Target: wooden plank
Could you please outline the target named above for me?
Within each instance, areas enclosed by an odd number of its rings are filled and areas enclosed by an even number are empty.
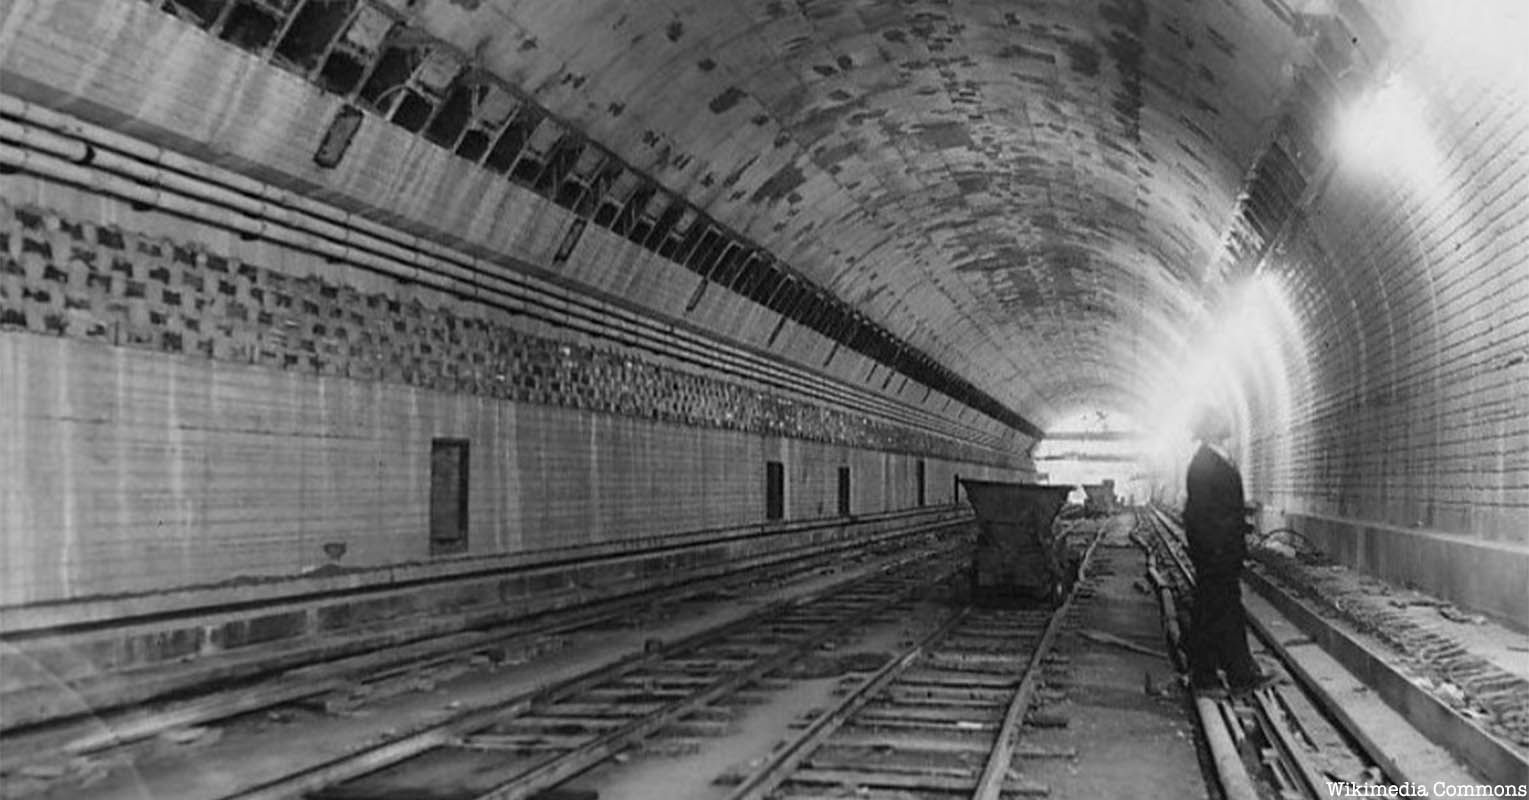
[[[976,800],[998,800],[1011,768],[1012,752],[1018,741],[1038,680],[1042,662],[1051,650],[1056,637],[1075,600],[1080,594],[1078,585],[1074,585],[1060,607],[1053,611],[1042,635],[1031,655],[1023,676],[1010,701],[995,739],[995,746],[989,755],[973,795]],[[1079,564],[1079,574],[1084,574],[1103,533],[1095,535]]]
[[[585,743],[636,722],[643,718],[607,717],[550,718],[541,719],[522,725],[523,717],[508,721],[495,727],[494,734],[580,736],[586,731],[590,734]],[[681,719],[668,723],[651,735],[669,737],[718,737],[727,735],[735,731],[734,723],[721,721]]]
[[[984,754],[990,749],[992,737],[979,731],[968,732],[960,731],[933,732],[872,730],[858,727],[846,727],[837,732],[825,743],[825,747],[834,746],[897,749]]]
[[[980,763],[963,763],[948,752],[921,753],[912,751],[887,751],[865,750],[858,751],[824,746],[807,759],[807,769],[888,774],[934,776],[975,780],[980,771]]]
[[[559,716],[547,716],[528,714],[501,723],[495,727],[494,733],[556,732],[567,733],[577,729],[600,731],[615,730],[631,722],[632,717],[575,715]]]
[[[681,688],[665,688],[630,685],[617,685],[589,690],[581,696],[591,700],[599,700],[608,703],[623,703],[628,704],[677,698],[687,696],[689,692]]]
[[[1281,593],[1254,572],[1247,581],[1255,591],[1243,593],[1250,624],[1269,643],[1298,640],[1303,632],[1317,641],[1277,647],[1285,665],[1303,684],[1321,686],[1327,695],[1344,699],[1328,705],[1328,710],[1392,779],[1430,786],[1436,779],[1449,783],[1471,783],[1470,771],[1437,741],[1445,741],[1460,751],[1460,758],[1471,762],[1471,743],[1496,742],[1477,728],[1473,738],[1434,731],[1438,740],[1421,731],[1420,716],[1436,723],[1443,714],[1453,718],[1451,729],[1473,725],[1438,707],[1436,698],[1413,693],[1420,690],[1387,664],[1380,651],[1327,624],[1314,612]],[[1515,758],[1520,774],[1529,774],[1529,763],[1502,747],[1503,763],[1511,767]],[[1412,713],[1403,716],[1388,703],[1395,702]],[[1495,760],[1487,757],[1474,766],[1484,770]],[[1492,777],[1505,783],[1519,783],[1524,781]],[[1406,760],[1395,759],[1396,752],[1408,754]]]
[[[826,785],[849,787],[864,787],[951,792],[972,792],[977,786],[977,778],[965,778],[941,775],[918,775],[889,772],[869,772],[810,768],[796,771],[790,778],[791,783]],[[1010,780],[1002,783],[1002,793],[1010,795],[1045,796],[1050,794],[1050,788],[1044,785]]]
[[[866,722],[870,721],[877,722],[888,719],[929,721],[953,724],[990,722],[1000,719],[1003,707],[963,707],[885,706],[871,705],[862,709],[857,715],[857,721]]]
[[[968,655],[950,655],[941,653],[930,656],[926,664],[934,669],[966,673],[974,673],[1004,676],[1009,675],[1017,679],[1026,662],[1026,658],[1019,656],[1007,656],[999,657]]]
[[[451,746],[469,749],[492,750],[561,750],[572,749],[590,741],[594,736],[543,734],[522,734],[490,733],[471,736],[452,743]]]
[[[502,783],[480,796],[482,800],[504,800],[529,796],[547,788],[558,785],[634,743],[658,731],[676,727],[675,721],[694,709],[705,706],[758,679],[775,672],[819,647],[823,642],[863,626],[875,609],[869,608],[850,615],[813,636],[796,643],[740,671],[719,677],[715,683],[699,691],[689,699],[671,704],[662,711],[631,722],[578,749],[549,760],[517,778]],[[895,591],[899,597],[911,594],[911,585],[899,584]],[[868,578],[842,587],[847,592],[872,581]],[[793,604],[797,607],[803,607],[809,600],[799,599]]]
[[[840,789],[819,790],[811,786],[788,787],[773,796],[779,800],[846,800],[847,796]],[[909,800],[908,792],[900,789],[888,789],[862,788],[853,794],[853,800]]]
[[[1323,763],[1324,768],[1332,774],[1347,778],[1360,776],[1367,765],[1357,756],[1337,730],[1308,699],[1304,692],[1290,687],[1277,687],[1276,693],[1281,703],[1290,713],[1299,729],[1315,746],[1315,752],[1307,756]]]
[[[666,670],[673,670],[673,674],[711,674],[713,681],[718,673],[740,669],[755,662],[751,659],[747,660],[741,659],[678,658],[665,660],[662,664],[655,667]]]
[[[922,639],[901,654],[887,661],[854,690],[801,726],[805,728],[802,733],[775,750],[762,766],[744,779],[739,787],[728,795],[728,800],[762,800],[774,793],[797,767],[845,724],[853,719],[860,709],[925,653],[929,647],[952,631],[968,613],[967,608],[947,616],[942,623],[926,633]]]
[[[991,689],[959,689],[951,687],[939,687],[919,688],[895,686],[888,689],[887,696],[892,702],[903,705],[938,705],[984,707],[1001,707],[1006,704],[1011,693],[1005,690]]]
[[[836,746],[987,754],[993,741],[991,735],[981,732],[943,731],[938,733],[910,731],[879,731],[856,728],[846,728],[835,734],[825,746]],[[1050,748],[1020,744],[1015,748],[1014,757],[1026,759],[1070,759],[1079,757],[1077,748]]]
[[[863,727],[875,729],[885,728],[894,729],[907,729],[936,731],[955,730],[974,732],[989,732],[997,730],[999,724],[998,720],[983,722],[946,722],[900,718],[886,718],[884,719],[857,719],[855,723],[857,727]]]
[[[536,708],[533,713],[538,716],[552,718],[575,717],[628,720],[654,712],[666,706],[666,703],[656,702],[618,703],[579,702],[568,701]],[[685,719],[727,722],[733,720],[734,714],[730,709],[714,707],[701,707],[687,714]]]
[[[979,687],[1012,689],[1019,681],[1019,675],[953,670],[933,669],[924,664],[910,669],[898,680],[901,685],[924,685],[958,687]]]

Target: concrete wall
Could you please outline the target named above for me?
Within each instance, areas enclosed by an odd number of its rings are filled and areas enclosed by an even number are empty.
[[[1337,561],[1402,586],[1414,587],[1454,603],[1487,614],[1511,626],[1529,631],[1525,608],[1529,608],[1529,548],[1471,537],[1309,513],[1288,513],[1270,507],[1263,515],[1260,527],[1266,531],[1290,527]]]
[[[0,10],[0,80],[8,121],[66,149],[91,138],[89,157],[26,161],[48,150],[8,130],[0,202],[0,628],[9,725],[147,698],[156,693],[494,622],[829,547],[844,548],[918,524],[961,519],[949,503],[955,474],[1020,480],[1031,474],[1021,434],[915,381],[895,380],[817,333],[737,296],[711,290],[690,310],[697,274],[594,224],[562,260],[553,257],[578,216],[539,193],[369,113],[339,168],[317,167],[313,153],[345,100],[141,0],[25,0]],[[432,556],[428,521],[432,439],[467,439],[470,444],[466,550]],[[786,466],[784,519],[766,520],[765,463]],[[175,680],[119,682],[118,672],[177,663]],[[838,516],[838,471],[851,470],[851,519]],[[64,115],[20,122],[19,98]],[[925,475],[924,512],[916,488],[920,464]]]
[[[241,239],[208,225],[28,176],[6,176],[0,226],[0,448],[4,561],[0,605],[9,607],[432,560],[428,519],[432,439],[469,441],[468,548],[450,559],[482,559],[755,526],[765,523],[765,462],[776,459],[786,465],[785,521],[837,517],[838,467],[851,469],[852,515],[916,508],[916,468],[925,462],[927,504],[950,503],[953,474],[1023,477],[992,454],[778,386],[771,388],[639,347],[314,257],[297,249]]]
[[[854,512],[864,514],[914,507],[914,457],[539,405],[499,401],[337,377],[309,376],[20,333],[0,333],[0,367],[8,377],[0,408],[6,430],[4,552],[0,604],[15,605],[125,593],[154,592],[241,579],[294,575],[330,564],[355,568],[430,560],[428,513],[431,438],[464,438],[470,442],[469,557],[529,552],[756,524],[764,521],[764,461],[778,459],[788,465],[786,518],[796,520],[837,516],[837,467],[851,468]],[[949,503],[950,471],[984,472],[983,467],[937,464],[930,472],[929,503]],[[326,557],[327,544],[344,545],[343,558]]]

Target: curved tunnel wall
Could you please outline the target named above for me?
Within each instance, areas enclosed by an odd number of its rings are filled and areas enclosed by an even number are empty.
[[[864,171],[899,165],[846,155],[855,148],[828,147],[834,158],[785,139],[787,146],[738,171],[738,189],[690,157],[670,130],[632,150],[651,152],[691,201],[728,209],[737,228],[767,239],[776,232],[784,253],[804,256],[812,275],[859,298],[881,321],[907,323],[901,331],[987,390],[1033,400],[1036,407],[1130,395],[1119,383],[1171,369],[1176,348],[1162,342],[1188,338],[1186,319],[1201,294],[1258,267],[1278,285],[1292,322],[1261,338],[1277,343],[1271,363],[1246,367],[1250,382],[1240,391],[1252,494],[1266,504],[1268,524],[1291,523],[1357,565],[1430,587],[1464,603],[1523,621],[1526,540],[1522,76],[1459,67],[1410,41],[1393,47],[1390,67],[1426,101],[1418,119],[1439,148],[1432,182],[1395,168],[1379,184],[1350,171],[1328,146],[1304,146],[1324,130],[1287,139],[1294,169],[1309,189],[1294,189],[1264,251],[1201,276],[1196,263],[1155,255],[1139,273],[1110,261],[1116,279],[1091,288],[1110,299],[1125,321],[1116,326],[1092,326],[1069,351],[1060,340],[1070,316],[1031,297],[993,324],[984,297],[1010,291],[1023,277],[981,260],[949,275],[941,256],[909,259],[917,269],[902,272],[903,245],[880,238],[875,224],[918,217],[926,201],[940,200],[948,217],[981,212],[990,199],[980,175],[926,184],[916,175],[882,175],[907,193],[870,220],[834,167]],[[426,138],[367,113],[337,168],[315,166],[328,127],[346,103],[265,58],[142,0],[24,0],[0,24],[4,91],[349,211],[358,211],[464,254],[496,280],[523,273],[611,308],[642,311],[686,334],[706,334],[730,357],[755,357],[833,385],[840,413],[875,406],[877,423],[916,434],[917,445],[834,441],[826,458],[889,464],[887,484],[904,491],[911,460],[1011,475],[1030,474],[1020,453],[1030,437],[945,394],[899,378],[834,338],[733,292],[702,291],[695,273],[596,224],[581,228],[577,213],[505,177],[457,159]],[[842,62],[827,47],[790,67],[813,71],[802,96],[766,109],[765,121],[828,146],[857,124],[854,103],[835,99],[884,73],[855,71],[886,46],[889,62],[941,81],[942,91],[966,102],[990,72],[986,57],[1014,59],[1003,68],[1001,102],[1040,86],[1054,92],[1038,148],[1086,140],[1089,127],[1122,121],[1071,113],[1074,91],[1123,81],[1114,97],[1143,136],[1134,153],[1116,135],[1068,158],[1101,157],[1111,179],[1094,186],[1108,202],[1084,202],[1094,193],[1074,185],[1064,203],[1081,223],[1098,215],[1152,224],[1151,240],[1183,244],[1175,253],[1206,257],[1213,248],[1220,201],[1236,195],[1235,174],[1277,125],[1250,113],[1289,83],[1286,53],[1349,40],[1330,31],[1316,43],[1281,3],[1230,4],[1204,10],[1213,19],[1158,13],[1167,4],[1105,3],[1098,11],[1107,26],[1078,13],[1066,26],[1004,16],[988,3],[992,27],[968,26],[945,9],[892,15],[867,28],[881,38]],[[642,82],[651,109],[584,108],[590,96],[616,96],[615,84],[598,93],[522,29],[487,53],[496,63],[528,64],[521,78],[541,99],[599,123],[589,132],[631,131],[643,111],[647,121],[687,117],[664,103],[719,105],[709,124],[686,128],[694,153],[727,154],[733,136],[757,143],[770,137],[729,123],[728,110],[751,107],[728,91],[678,98],[658,75],[684,71],[683,87],[713,86],[739,77],[687,59],[731,40],[703,43],[664,20],[642,20],[649,38],[632,59],[683,41],[685,58],[660,57],[665,70],[637,75],[594,51],[579,51],[580,63],[605,63],[607,78]],[[90,315],[63,294],[37,288],[51,281],[89,288],[91,265],[73,266],[70,229],[153,228],[163,222],[128,203],[71,200],[31,178],[6,176],[15,188],[13,209],[46,219],[41,235],[13,213],[6,245],[22,273],[11,272],[10,299],[24,322],[9,323],[4,346],[45,377],[56,360],[46,350],[87,345],[41,340]],[[1315,53],[1328,85],[1295,105],[1314,120],[1381,83],[1380,55],[1349,69],[1345,59]],[[254,249],[298,278],[346,273],[345,256],[288,259],[257,234],[198,230],[187,242]],[[768,29],[771,46],[819,37],[868,44],[846,16],[796,19],[790,13],[748,29]],[[919,164],[973,159],[977,143],[946,120],[914,131]],[[1069,248],[1038,248],[1026,270],[1053,278],[1074,298]],[[1142,60],[1114,56],[1103,70],[1077,44],[1093,33],[1161,55]],[[426,4],[455,34],[475,33],[468,12],[497,13],[509,4]],[[1023,175],[1007,175],[1021,201],[1061,177],[1019,158]],[[582,456],[620,473],[648,466],[587,445],[590,430],[573,426]],[[612,8],[547,4],[537,23],[564,31],[574,18]],[[1161,74],[1193,68],[1205,97],[1174,91]],[[329,378],[298,350],[270,351],[310,372],[315,394]],[[141,297],[112,311],[130,326],[152,318]],[[1095,346],[1109,334],[1150,333],[1150,339],[1110,350]],[[757,460],[773,433],[726,453]],[[1019,343],[993,358],[994,330],[1018,334]],[[659,432],[664,442],[688,436],[661,427],[673,421],[622,424]],[[743,187],[767,191],[762,205],[729,200]],[[952,237],[958,251],[975,253],[992,243]],[[1010,46],[1006,39],[1030,37],[1057,52]],[[945,51],[964,41],[984,59],[954,57]],[[841,274],[836,258],[878,253]],[[740,39],[728,53],[770,59]],[[710,442],[738,436],[723,424],[704,434]],[[907,507],[912,501],[889,490],[883,508]],[[908,99],[872,86],[877,104]],[[941,292],[929,276],[956,281],[961,290]],[[311,338],[314,348],[339,347],[329,333]],[[1193,223],[1164,218],[1162,208],[1183,210]],[[1145,216],[1115,194],[1159,209]],[[1099,307],[1067,306],[1094,323]],[[358,279],[358,296],[388,282]],[[707,20],[726,17],[720,4],[702,8]],[[1200,43],[1190,63],[1172,49]],[[303,546],[329,541],[323,523]],[[1112,378],[1110,355],[1132,362]],[[46,241],[62,262],[35,252]],[[931,487],[948,487],[946,475],[928,477]],[[291,568],[308,562],[280,551]],[[817,441],[812,435],[783,436],[790,441]]]
[[[642,542],[711,530],[718,537],[755,531],[767,523],[765,463],[776,460],[786,470],[780,521],[840,519],[838,469],[849,470],[849,513],[863,515],[951,503],[952,475],[1027,475],[1017,461],[848,404],[696,363],[618,328],[600,331],[348,267],[270,242],[248,241],[209,226],[28,176],[3,177],[0,365],[4,368],[5,577],[0,606],[48,603],[437,561],[454,562]],[[432,547],[432,449],[437,443],[466,442],[467,535],[441,553]]]
[[[301,594],[303,575],[425,562],[444,575],[475,559],[490,570],[509,556],[658,542],[665,537],[747,535],[769,526],[766,462],[783,465],[782,522],[842,521],[838,470],[849,469],[849,515],[871,515],[951,504],[955,475],[1018,479],[1031,475],[1022,434],[919,382],[895,379],[870,359],[744,298],[710,291],[686,324],[675,321],[695,287],[695,274],[594,224],[559,258],[576,215],[524,186],[465,162],[422,138],[378,118],[364,120],[351,158],[336,171],[316,166],[312,157],[340,103],[292,75],[141,0],[17,3],[1,24],[7,142],[48,141],[6,149],[0,361],[4,365],[5,607],[279,579]],[[428,515],[433,441],[468,442],[468,540],[443,555],[432,554]],[[426,229],[432,256],[398,243],[361,244],[377,225],[347,215],[357,208],[399,230]],[[57,143],[22,119],[35,111],[64,135],[63,156],[45,155]],[[185,185],[202,181],[226,206],[193,206]],[[15,98],[88,119],[83,128]],[[159,144],[194,155],[189,166],[163,156]],[[301,207],[323,218],[292,234]],[[134,180],[106,177],[138,158]]]
[[[1529,72],[1521,45],[1502,31],[1512,23],[1488,14],[1442,26],[1439,19],[1394,21],[1389,55],[1331,114],[1323,156],[1307,172],[1313,185],[1292,213],[1282,237],[1260,264],[1282,289],[1270,302],[1283,305],[1296,330],[1276,310],[1263,318],[1287,344],[1279,361],[1252,370],[1274,378],[1245,387],[1250,493],[1265,505],[1264,528],[1291,526],[1344,562],[1529,627],[1529,110]]]

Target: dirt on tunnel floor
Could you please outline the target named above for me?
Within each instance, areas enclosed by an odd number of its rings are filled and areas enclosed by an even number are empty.
[[[1066,728],[1026,728],[1019,746],[1077,752],[1073,759],[1017,760],[1014,769],[1030,781],[1050,786],[1052,800],[1091,800],[1120,797],[1177,799],[1209,796],[1197,752],[1195,724],[1181,684],[1166,652],[1158,606],[1145,577],[1145,554],[1130,541],[1131,515],[1116,515],[1105,522],[1106,531],[1080,589],[1091,596],[1079,596],[1057,645],[1058,660],[1051,665],[1043,698],[1054,698],[1040,710],[1067,720]]]
[[[1121,797],[1178,799],[1208,797],[1191,709],[1167,655],[1156,600],[1147,589],[1144,554],[1130,541],[1131,515],[1075,523],[1074,538],[1103,526],[1105,533],[1057,646],[1058,657],[1048,663],[1035,712],[1051,725],[1065,719],[1066,727],[1025,727],[1011,771],[1027,783],[1049,786],[1051,799],[1080,800]],[[835,680],[803,680],[740,716],[733,735],[692,752],[666,753],[661,746],[630,753],[630,762],[599,769],[565,786],[569,797],[676,798],[707,800],[725,796],[732,786],[710,780],[731,770],[751,771],[777,740],[787,737],[803,712],[830,704]],[[889,651],[902,641],[933,618],[934,609],[925,605],[904,624],[870,629],[845,649]]]

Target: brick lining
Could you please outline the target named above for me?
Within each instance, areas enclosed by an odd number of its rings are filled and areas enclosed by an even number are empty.
[[[395,280],[387,291],[364,291],[336,280],[290,274],[213,251],[200,243],[176,241],[70,219],[46,209],[0,204],[0,330],[11,328],[102,343],[251,364],[305,373],[402,384],[438,391],[594,411],[702,427],[729,429],[858,447],[1009,466],[994,452],[848,411],[816,405],[577,340],[533,334],[519,328],[510,313],[479,302],[435,306],[410,297]]]

